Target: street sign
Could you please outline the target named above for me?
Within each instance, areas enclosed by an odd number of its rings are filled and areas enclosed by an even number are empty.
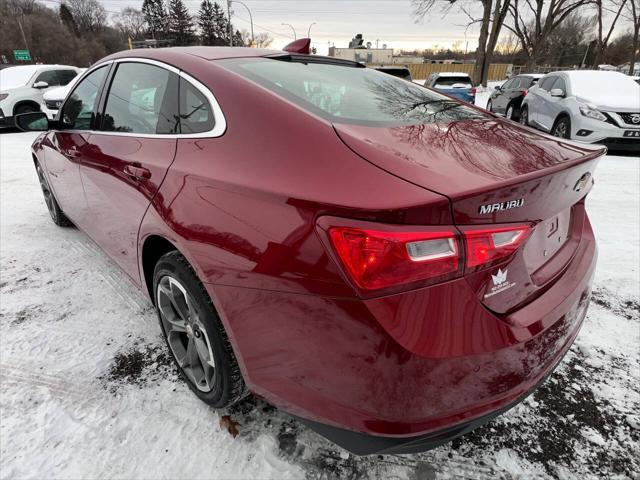
[[[13,52],[15,60],[27,61],[31,61],[31,58],[29,50],[14,50]]]

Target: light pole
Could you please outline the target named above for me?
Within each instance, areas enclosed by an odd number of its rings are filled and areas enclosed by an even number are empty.
[[[252,45],[253,45],[255,41],[254,32],[253,21],[251,12],[248,6],[243,2],[239,0],[230,0],[230,3],[238,3],[244,6],[246,9],[248,13],[250,18],[251,32],[251,37]]]
[[[285,23],[281,23],[281,25],[285,25],[290,27],[293,31],[294,35],[294,40],[297,40],[297,37],[295,29],[291,24]]]
[[[310,35],[311,27],[316,24],[316,22],[312,22],[309,26],[308,29],[308,33],[307,38],[310,38]]]

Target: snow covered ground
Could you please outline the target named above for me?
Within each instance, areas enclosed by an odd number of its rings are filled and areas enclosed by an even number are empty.
[[[178,379],[169,360],[151,304],[84,234],[74,229],[61,229],[52,224],[44,204],[29,152],[33,134],[0,134],[0,478],[376,478],[419,479],[452,477],[497,478],[528,477],[580,479],[640,477],[639,312],[640,158],[611,156],[601,161],[588,206],[600,245],[600,258],[592,304],[584,326],[573,348],[555,374],[527,401],[501,417],[453,443],[420,455],[355,457],[333,446],[281,412],[252,398],[228,412],[217,412],[200,403]],[[218,422],[226,413],[239,424],[240,435],[234,439]]]

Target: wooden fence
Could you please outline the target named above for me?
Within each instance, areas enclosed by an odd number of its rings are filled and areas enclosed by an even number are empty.
[[[425,80],[430,74],[438,72],[462,72],[467,73],[472,77],[475,64],[440,64],[422,63],[424,64],[388,65],[391,66],[405,66],[409,69],[414,80]],[[493,81],[504,80],[512,68],[512,64],[490,64],[488,78],[489,81]],[[380,66],[379,64],[373,65],[367,65],[373,67]]]

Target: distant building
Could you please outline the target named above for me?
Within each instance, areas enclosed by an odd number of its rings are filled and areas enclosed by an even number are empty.
[[[415,55],[399,55],[392,58],[392,63],[397,64],[420,64],[425,63],[425,59],[423,56]]]
[[[389,64],[393,63],[393,49],[389,48],[384,49],[366,48],[347,48],[329,47],[329,51],[328,55],[332,57],[370,64]]]

